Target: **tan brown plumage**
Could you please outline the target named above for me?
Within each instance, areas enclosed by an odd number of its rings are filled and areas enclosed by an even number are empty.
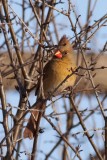
[[[74,54],[72,46],[69,41],[66,37],[67,36],[63,36],[59,42],[57,50],[54,55],[52,59],[45,65],[43,72],[44,73],[43,80],[43,86],[45,98],[47,98],[51,93],[55,96],[62,93],[67,87],[75,85],[74,84],[76,79],[76,75],[74,74],[68,78],[65,82],[60,85],[60,84],[67,76],[72,74],[72,71],[76,69],[76,66],[74,58]],[[34,137],[36,126],[36,122],[38,117],[38,113],[37,111],[33,112],[32,110],[32,114],[26,127],[24,131],[24,138],[28,138],[26,137],[32,138]],[[45,104],[41,102],[39,102],[36,106],[35,108],[38,109],[45,109]],[[56,87],[58,89],[55,91]]]

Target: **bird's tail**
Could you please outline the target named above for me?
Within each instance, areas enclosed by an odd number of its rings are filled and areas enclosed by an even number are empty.
[[[31,115],[28,122],[27,126],[25,128],[23,135],[24,138],[28,138],[32,139],[35,135],[36,131],[36,124],[38,120],[39,113],[42,115],[44,112],[46,105],[46,101],[38,101],[35,106],[33,111],[31,111]]]

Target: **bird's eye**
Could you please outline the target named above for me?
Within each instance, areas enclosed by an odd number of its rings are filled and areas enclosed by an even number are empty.
[[[67,53],[68,52],[64,52],[65,56]]]

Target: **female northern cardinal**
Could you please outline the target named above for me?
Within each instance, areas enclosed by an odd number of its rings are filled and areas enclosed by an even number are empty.
[[[74,85],[76,78],[76,74],[72,74],[72,71],[76,69],[75,59],[74,58],[74,54],[72,46],[69,41],[66,37],[67,36],[63,36],[59,42],[57,50],[54,55],[52,59],[46,64],[43,70],[44,75],[43,76],[43,86],[45,98],[46,98],[51,94],[55,96],[62,93],[66,88]],[[24,138],[33,138],[35,133],[36,127],[36,122],[38,117],[39,111],[35,110],[37,111],[32,111],[32,114],[26,127],[24,131]],[[43,102],[39,102],[35,107],[37,109],[45,109]],[[69,77],[67,80],[66,77]],[[62,84],[60,83],[63,82]],[[72,76],[69,76],[70,75]]]

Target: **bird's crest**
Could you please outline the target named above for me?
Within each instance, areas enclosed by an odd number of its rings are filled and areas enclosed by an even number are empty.
[[[62,38],[60,40],[58,45],[61,46],[65,46],[67,43],[69,46],[70,43],[67,37],[66,36],[65,34],[63,37],[62,35]]]

